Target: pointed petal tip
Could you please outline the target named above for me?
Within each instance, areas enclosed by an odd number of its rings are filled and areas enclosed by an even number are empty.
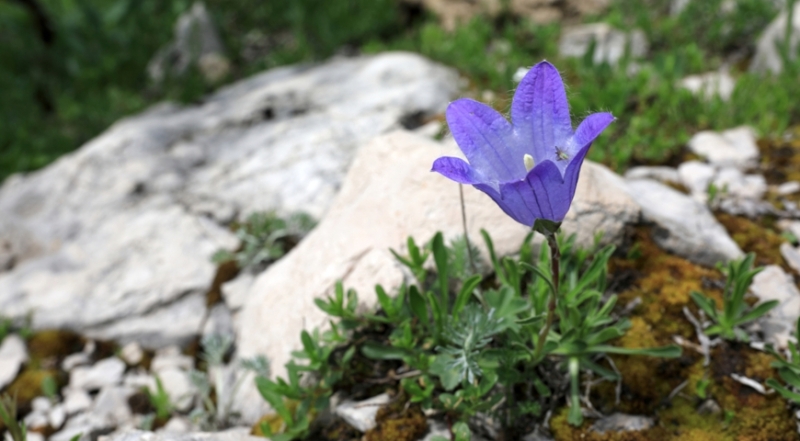
[[[574,134],[574,139],[579,148],[591,142],[603,132],[612,122],[616,121],[616,118],[609,112],[599,112],[587,116],[579,125]]]
[[[438,173],[449,179],[462,184],[474,184],[479,181],[479,177],[468,163],[460,158],[452,157],[441,157],[436,159],[432,165],[431,171]]]

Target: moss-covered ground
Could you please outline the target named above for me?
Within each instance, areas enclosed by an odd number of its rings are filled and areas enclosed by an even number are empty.
[[[776,374],[770,366],[771,357],[744,344],[723,343],[712,350],[710,366],[704,366],[704,357],[690,348],[685,348],[683,356],[672,360],[616,356],[611,357],[622,375],[621,399],[618,405],[615,401],[615,383],[603,383],[596,388],[592,396],[594,406],[603,413],[619,412],[652,416],[656,422],[653,428],[638,432],[598,434],[590,430],[593,420],[589,419],[579,428],[567,424],[567,408],[558,411],[550,423],[556,441],[577,440],[691,440],[798,440],[794,417],[784,400],[775,394],[765,396],[731,378],[731,374],[743,375],[762,383]],[[718,271],[702,267],[663,251],[652,242],[647,229],[641,228],[634,233],[630,256],[617,258],[612,262],[612,274],[625,275],[631,282],[620,294],[620,305],[640,299],[639,303],[631,312],[632,328],[616,344],[629,348],[669,344],[676,335],[692,342],[697,342],[694,328],[684,315],[683,308],[687,308],[696,315],[697,311],[689,296],[692,291],[700,291],[721,303],[720,283],[724,280]],[[704,413],[698,410],[707,399],[713,399],[719,406],[720,413]],[[709,384],[703,388],[697,386],[706,380]]]

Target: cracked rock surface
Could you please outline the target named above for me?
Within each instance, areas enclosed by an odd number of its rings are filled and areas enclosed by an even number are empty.
[[[239,242],[224,224],[255,211],[304,211],[318,218],[326,212],[358,147],[374,136],[444,110],[456,91],[458,78],[453,71],[410,53],[388,53],[369,57],[337,58],[320,65],[300,65],[274,69],[224,88],[199,105],[183,108],[168,104],[159,105],[142,114],[122,120],[72,154],[39,171],[10,178],[0,188],[0,243],[6,244],[0,269],[0,311],[14,319],[33,312],[33,328],[66,328],[80,330],[95,338],[138,342],[148,349],[184,343],[200,330],[204,298],[215,269],[209,257],[219,248],[233,249]]]

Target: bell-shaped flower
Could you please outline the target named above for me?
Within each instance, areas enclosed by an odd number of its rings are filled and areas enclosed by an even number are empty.
[[[511,107],[511,122],[488,105],[468,99],[460,99],[450,104],[446,112],[446,118],[452,135],[469,162],[453,157],[440,157],[433,163],[433,170],[456,182],[472,185],[487,194],[513,219],[532,228],[537,218],[559,224],[566,215],[574,196],[581,166],[593,141],[615,118],[609,113],[597,113],[590,115],[573,131],[564,85],[556,68],[548,62],[542,62],[530,69],[517,88]]]

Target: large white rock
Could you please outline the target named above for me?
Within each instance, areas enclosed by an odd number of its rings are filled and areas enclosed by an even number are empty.
[[[682,178],[677,169],[667,166],[638,166],[628,169],[623,176],[627,179],[653,179],[663,183],[682,184]]]
[[[564,30],[559,41],[559,52],[561,56],[570,57],[583,57],[594,43],[593,62],[597,64],[605,62],[613,65],[620,61],[628,50],[633,58],[646,55],[648,48],[648,43],[644,32],[638,29],[627,32],[618,30],[606,23],[595,23],[576,26]]]
[[[188,372],[175,368],[169,368],[160,371],[156,374],[169,398],[172,405],[179,411],[183,412],[188,411],[192,404],[194,396],[197,392],[196,388],[189,379]]]
[[[750,67],[750,71],[762,73],[767,72],[778,73],[783,70],[783,61],[778,45],[785,42],[788,17],[788,10],[784,6],[784,11],[775,18],[767,27],[757,40],[756,47],[756,52]],[[789,55],[790,59],[794,59],[797,53],[798,43],[800,40],[800,3],[795,3],[794,5],[790,30],[789,48]]]
[[[716,96],[725,101],[729,100],[734,90],[736,82],[734,78],[726,71],[720,71],[716,72],[709,72],[702,74],[688,76],[679,81],[680,86],[705,99],[711,99]]]
[[[705,158],[711,163],[718,166],[732,166],[743,169],[755,166],[759,156],[759,152],[756,142],[756,134],[752,128],[744,126],[722,131],[724,132],[702,131],[697,133],[688,141],[688,146],[691,151]]]
[[[739,258],[743,253],[726,231],[716,220],[706,206],[692,198],[656,181],[643,179],[627,181],[631,197],[642,207],[643,217],[656,225],[653,236],[657,244],[666,250],[703,265],[712,266],[719,262]]]
[[[97,441],[264,441],[265,438],[253,436],[249,435],[248,431],[242,430],[230,430],[219,432],[195,432],[191,433],[163,432],[152,432],[135,430],[135,431],[116,432],[109,435],[99,437]]]
[[[88,367],[80,366],[73,369],[70,373],[69,387],[73,389],[81,389],[89,391],[120,384],[126,367],[124,362],[118,358],[114,357],[110,357],[99,361],[95,365]]]
[[[16,334],[8,334],[2,341],[0,345],[0,391],[14,380],[23,364],[28,361],[28,352],[24,340]]]
[[[374,140],[360,151],[334,204],[325,218],[297,247],[256,279],[236,324],[238,356],[245,358],[265,354],[271,363],[273,375],[285,376],[284,366],[292,351],[299,347],[299,336],[302,329],[311,330],[327,323],[327,316],[314,305],[314,299],[329,295],[337,280],[341,280],[345,287],[356,289],[364,306],[371,307],[375,304],[374,286],[379,283],[391,292],[404,282],[404,271],[389,251],[390,247],[404,254],[406,239],[411,235],[419,244],[427,241],[439,230],[449,239],[462,234],[458,184],[430,171],[433,161],[441,155],[461,155],[452,141],[440,144],[407,132],[396,132]],[[618,237],[626,221],[639,221],[639,209],[623,191],[624,181],[607,169],[587,162],[584,166],[571,212],[563,227],[566,233],[578,232],[583,245],[590,245],[595,233],[604,229],[608,238]],[[486,229],[492,238],[498,255],[516,253],[529,230],[506,216],[489,197],[466,185],[464,191],[469,237],[484,251],[479,229]],[[265,410],[264,403],[253,388],[244,388],[237,404],[246,421],[255,421]]]
[[[681,164],[678,168],[678,174],[682,183],[698,201],[705,202],[708,188],[716,174],[716,171],[713,166],[700,161],[688,161]]]
[[[629,196],[625,180],[604,166],[586,160],[582,168],[575,197],[562,225],[563,231],[568,234],[575,234],[578,244],[585,247],[590,246],[593,242],[595,235],[599,233],[603,234],[603,243],[616,243],[623,238],[625,226],[636,223],[640,220],[641,210],[638,204]]]
[[[167,103],[119,122],[74,153],[35,173],[9,178],[0,188],[0,249],[4,249],[0,269],[0,310],[7,316],[18,319],[33,311],[33,327],[82,329],[97,338],[138,341],[146,348],[184,342],[200,331],[202,300],[215,271],[209,257],[219,248],[234,248],[238,242],[224,224],[237,216],[274,208],[281,213],[303,210],[318,218],[327,210],[358,147],[367,140],[400,126],[410,116],[440,114],[457,91],[458,78],[456,72],[411,53],[387,53],[355,58],[336,58],[324,64],[281,67],[226,87],[197,106],[182,108]]]
[[[762,302],[776,300],[780,303],[764,317],[760,322],[767,342],[782,348],[786,347],[794,331],[797,320],[800,316],[800,293],[791,276],[780,267],[776,265],[769,265],[754,277],[750,290]]]

